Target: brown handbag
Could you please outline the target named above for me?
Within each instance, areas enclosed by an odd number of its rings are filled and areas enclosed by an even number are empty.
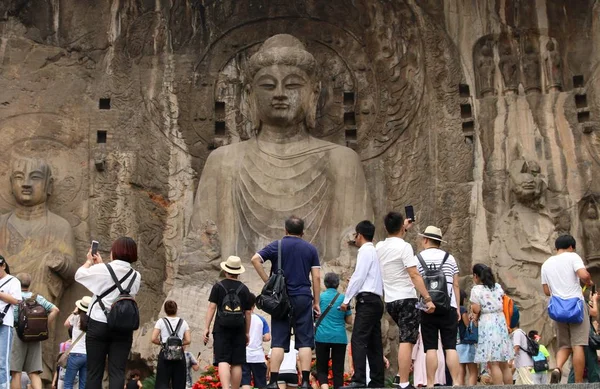
[[[59,357],[58,361],[58,365],[62,368],[66,368],[68,360],[70,353],[74,346],[75,346],[85,333],[86,332],[82,332],[76,339],[63,354]]]

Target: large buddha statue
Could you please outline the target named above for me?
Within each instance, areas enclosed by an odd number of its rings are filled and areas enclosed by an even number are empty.
[[[251,119],[256,133],[255,138],[221,147],[211,153],[205,164],[198,187],[188,238],[192,237],[209,222],[214,222],[218,231],[222,255],[237,255],[247,258],[265,244],[284,235],[283,221],[292,214],[305,220],[305,238],[317,247],[323,259],[337,258],[345,230],[364,219],[372,219],[373,211],[363,170],[358,155],[349,148],[315,138],[310,133],[315,127],[319,86],[315,59],[295,37],[283,34],[270,37],[249,60],[247,93]]]
[[[4,256],[11,267],[12,274],[29,273],[32,277],[31,291],[41,295],[58,306],[66,285],[72,281],[76,270],[74,238],[71,226],[66,220],[48,210],[46,201],[51,192],[53,180],[50,166],[42,160],[29,158],[19,158],[12,162],[10,181],[12,193],[16,201],[16,208],[11,212],[0,216],[0,254]],[[56,331],[50,328],[50,339],[43,343],[44,379],[51,380],[50,372],[54,369],[56,352],[54,342]]]

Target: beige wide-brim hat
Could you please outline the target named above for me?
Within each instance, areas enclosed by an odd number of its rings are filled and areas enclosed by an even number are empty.
[[[241,259],[239,257],[235,256],[229,256],[226,261],[220,263],[221,268],[226,272],[232,274],[241,274],[245,272],[245,268],[244,267],[241,263]]]
[[[88,312],[89,307],[90,303],[91,305],[92,297],[88,296],[85,296],[81,298],[83,299],[77,300],[75,304],[78,309],[85,312]]]
[[[442,231],[438,227],[432,226],[428,226],[423,233],[418,233],[418,235],[426,238],[439,241],[444,243],[448,243],[446,241],[442,240]]]

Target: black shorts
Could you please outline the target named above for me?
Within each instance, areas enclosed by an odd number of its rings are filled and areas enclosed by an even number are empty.
[[[408,343],[417,344],[419,326],[421,322],[421,311],[414,306],[418,301],[416,298],[397,300],[386,304],[386,310],[398,326],[399,330],[399,343]]]
[[[251,385],[253,379],[253,387],[258,388],[264,388],[267,384],[267,367],[265,363],[246,363],[242,365],[242,376],[241,385]]]
[[[423,313],[421,317],[421,331],[423,342],[424,350],[438,350],[438,332],[444,350],[452,350],[456,349],[458,325],[458,316],[456,308],[452,308],[448,311],[440,314],[436,308],[436,313],[432,314]]]
[[[278,381],[277,379],[278,384],[285,384],[288,386],[298,386],[298,374],[292,373],[280,373],[278,376]]]
[[[246,363],[246,338],[244,329],[240,329],[239,331],[226,331],[213,333],[214,364],[217,365],[221,362],[226,362],[232,365],[241,365]]]

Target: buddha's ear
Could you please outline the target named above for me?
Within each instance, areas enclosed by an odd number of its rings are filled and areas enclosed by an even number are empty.
[[[54,187],[54,179],[51,175],[47,180],[46,183],[46,187],[45,189],[48,196],[52,195]]]
[[[307,112],[306,121],[306,126],[310,129],[314,129],[316,125],[316,120],[318,100],[320,95],[321,86],[321,82],[315,82],[313,91]]]
[[[243,108],[246,114],[252,125],[252,127],[255,132],[259,130],[260,126],[260,120],[258,117],[257,107],[254,94],[252,88],[250,84],[247,84],[244,89],[244,97],[242,101]]]

